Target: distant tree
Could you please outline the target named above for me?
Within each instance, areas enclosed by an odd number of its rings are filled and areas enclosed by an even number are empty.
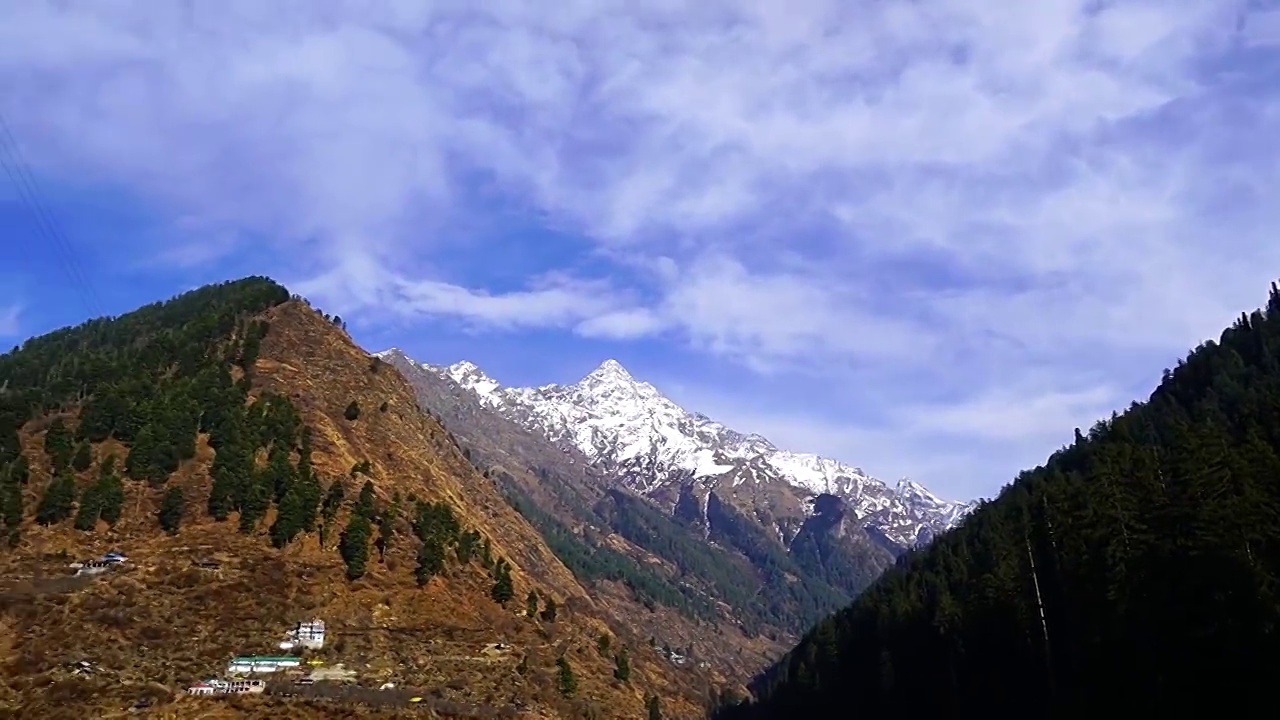
[[[577,689],[577,680],[566,656],[561,655],[556,662],[558,670],[557,675],[557,683],[558,689],[562,696],[569,698],[575,696]]]
[[[375,517],[375,489],[372,481],[366,481],[362,487],[355,504],[354,512],[363,516],[370,521]]]
[[[491,589],[491,596],[494,601],[500,604],[504,605],[514,597],[514,590],[513,583],[510,571],[510,565],[504,560],[500,560],[495,567],[494,574],[495,578],[495,582]]]
[[[357,400],[352,400],[346,408],[344,412],[344,418],[349,421],[353,421],[357,420],[360,414],[360,409]]]
[[[48,427],[43,441],[44,449],[50,460],[53,473],[57,474],[71,462],[74,451],[73,438],[62,417],[58,417],[53,420]]]
[[[424,585],[433,577],[442,573],[445,567],[444,560],[444,548],[437,538],[431,538],[423,542],[419,549],[417,559],[417,567],[415,571],[415,577],[419,585]]]
[[[532,618],[536,618],[538,613],[539,601],[536,591],[531,589],[526,599],[526,616]]]
[[[387,412],[389,408],[389,401],[383,401],[379,407],[379,411],[383,413]]]
[[[72,467],[77,471],[87,471],[92,464],[92,455],[90,446],[87,441],[81,441],[76,447],[75,453],[71,462]]]
[[[70,467],[65,467],[47,485],[39,501],[36,511],[36,521],[42,525],[48,525],[60,522],[70,516],[75,502],[76,488],[74,478],[70,473]]]
[[[79,500],[73,525],[75,529],[83,531],[91,531],[95,529],[101,513],[101,506],[97,492],[98,488],[96,483],[92,483],[84,488]]]
[[[113,526],[119,519],[122,513],[124,500],[124,493],[123,482],[116,469],[116,458],[114,454],[110,454],[105,457],[100,465],[98,477],[95,481],[96,494],[99,507],[99,517]]]
[[[557,617],[558,607],[554,597],[547,596],[545,607],[541,614],[541,618],[547,622],[555,622]]]
[[[342,504],[344,497],[344,488],[340,477],[331,482],[323,500],[320,511],[321,523],[319,533],[319,540],[322,547],[325,545]]]
[[[650,695],[646,701],[647,720],[662,720],[662,715],[659,697],[655,695]]]
[[[157,516],[160,525],[168,534],[177,534],[185,508],[185,496],[182,488],[178,486],[172,486],[165,491]]]
[[[367,516],[359,512],[354,512],[340,537],[339,546],[339,552],[346,566],[346,574],[349,580],[356,580],[365,574],[369,551],[368,544],[372,530],[370,520]]]
[[[600,655],[606,657],[608,656],[611,643],[611,639],[607,633],[601,633],[597,639],[597,649]]]
[[[629,655],[627,650],[624,646],[615,656],[615,661],[614,678],[621,682],[628,682],[630,677]]]
[[[377,536],[375,540],[375,546],[378,552],[380,563],[385,563],[385,554],[390,547],[394,534],[394,507],[380,515],[378,520],[377,529]]]
[[[18,474],[17,461],[9,465],[7,469],[0,473],[0,519],[6,528],[16,533],[21,523],[24,513],[23,492],[22,488],[26,478]],[[22,467],[25,473],[25,462]]]

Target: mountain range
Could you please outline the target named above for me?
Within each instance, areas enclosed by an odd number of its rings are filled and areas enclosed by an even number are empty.
[[[635,379],[618,361],[609,359],[575,384],[506,388],[468,360],[442,367],[419,363],[396,348],[376,354],[403,369],[431,372],[475,393],[482,405],[561,446],[576,448],[593,464],[627,488],[674,509],[682,497],[694,496],[705,506],[707,493],[716,492],[745,499],[783,544],[790,545],[805,520],[824,506],[819,499],[826,494],[840,500],[862,527],[894,553],[929,542],[934,535],[955,526],[977,503],[946,501],[905,477],[892,487],[860,469],[829,458],[781,449],[760,435],[740,432],[704,415],[685,410],[648,383]],[[786,502],[771,506],[765,498],[776,500],[780,492]]]
[[[942,500],[908,479],[892,487],[859,469],[831,459],[782,450],[763,437],[739,431],[680,406],[609,359],[576,383],[532,388],[506,387],[466,360],[446,366],[421,363],[395,348],[374,355],[399,370],[414,388],[420,406],[444,425],[471,461],[540,532],[550,547],[580,580],[637,632],[694,652],[727,677],[743,680],[775,659],[812,624],[844,606],[902,556],[958,522],[974,506]]]

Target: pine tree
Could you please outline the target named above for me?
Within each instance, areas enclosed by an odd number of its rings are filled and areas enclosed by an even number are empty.
[[[494,574],[495,578],[495,582],[491,589],[491,596],[494,601],[504,606],[514,595],[513,581],[511,576],[509,564],[504,560],[500,560],[495,567]]]
[[[600,655],[604,657],[608,656],[611,643],[611,640],[608,634],[602,633],[597,637],[597,649]]]
[[[239,531],[245,534],[252,534],[257,528],[258,521],[264,516],[271,503],[274,484],[274,478],[267,469],[253,474],[248,483],[247,492],[240,504]]]
[[[349,580],[356,580],[365,574],[369,551],[368,544],[372,530],[369,518],[360,512],[354,512],[340,537],[339,552],[346,566],[346,574]]]
[[[554,597],[547,596],[545,607],[541,614],[541,618],[546,622],[555,622],[557,617],[558,607]]]
[[[116,459],[114,454],[109,454],[100,464],[98,477],[95,481],[95,491],[97,502],[99,506],[99,517],[113,526],[119,519],[123,510],[124,496],[123,482],[116,470]]]
[[[97,492],[99,488],[97,483],[92,483],[84,488],[79,501],[73,527],[78,530],[85,531],[91,531],[95,529],[101,513],[101,505]]]
[[[646,701],[647,720],[662,720],[660,701],[657,695],[650,695]]]
[[[330,531],[343,502],[345,491],[340,477],[331,482],[323,500],[320,513],[321,519],[320,535],[319,539],[322,546],[326,543]]]
[[[418,564],[415,570],[415,577],[419,585],[424,585],[433,577],[441,574],[444,570],[444,549],[437,538],[428,538],[419,548],[417,559]]]
[[[76,488],[74,478],[70,473],[70,467],[65,467],[47,485],[37,506],[36,513],[36,521],[42,525],[48,525],[60,522],[70,516],[75,502]]]
[[[82,441],[76,447],[75,453],[71,462],[72,467],[78,472],[88,470],[92,464],[92,454],[90,446],[88,442]]]
[[[53,420],[46,431],[43,443],[45,452],[49,456],[53,473],[57,474],[70,465],[74,451],[73,438],[62,417],[58,417]]]
[[[536,591],[531,589],[526,599],[526,616],[532,618],[536,618],[538,613],[539,601]]]
[[[375,515],[375,489],[371,480],[365,482],[359,494],[355,505],[354,512],[363,516],[371,522]]]
[[[379,563],[385,562],[385,555],[391,544],[394,532],[394,527],[399,511],[398,502],[394,501],[379,517],[377,538],[375,544],[379,554]],[[441,562],[443,562],[443,548],[440,548]]]
[[[558,670],[557,675],[557,681],[558,689],[562,696],[569,698],[573,697],[576,693],[577,689],[577,682],[576,677],[565,655],[561,655],[556,662]]]
[[[346,408],[344,412],[344,418],[349,421],[353,421],[357,420],[360,414],[360,409],[357,401],[352,400]]]
[[[614,678],[621,682],[628,682],[630,677],[629,655],[627,650],[624,646],[615,656],[615,663]]]
[[[160,526],[169,534],[177,534],[180,526],[185,508],[185,496],[181,487],[174,486],[167,489],[164,495],[157,515]]]

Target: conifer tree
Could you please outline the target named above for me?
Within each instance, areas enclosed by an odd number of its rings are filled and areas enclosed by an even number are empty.
[[[655,695],[649,695],[646,701],[647,720],[662,720],[662,715],[659,697]]]
[[[541,614],[541,618],[547,622],[555,622],[557,617],[558,607],[554,597],[547,596],[545,607]]]
[[[64,468],[47,485],[39,501],[36,511],[36,521],[42,525],[48,525],[60,522],[70,516],[75,502],[76,488],[74,478],[71,474],[69,466]]]
[[[531,589],[526,599],[526,616],[532,618],[536,618],[538,613],[539,603],[538,596],[535,590]]]
[[[113,526],[119,519],[123,510],[124,498],[124,492],[123,483],[116,469],[116,458],[114,454],[109,454],[100,464],[98,476],[94,483],[96,498],[99,508],[99,517]]]
[[[415,577],[419,585],[424,585],[433,577],[440,574],[444,571],[444,549],[437,538],[429,538],[419,547]]]
[[[614,678],[621,682],[628,682],[630,677],[630,672],[629,655],[627,650],[624,646],[615,656],[615,661]]]
[[[353,512],[347,526],[341,534],[339,544],[339,552],[346,566],[346,576],[352,581],[365,575],[369,551],[368,545],[372,529],[369,518],[361,512]]]
[[[357,401],[352,400],[346,408],[344,412],[344,418],[349,421],[353,421],[357,420],[360,414],[360,409]]]
[[[495,582],[491,589],[491,596],[494,601],[500,604],[505,605],[514,595],[513,583],[510,571],[510,566],[504,559],[497,562],[494,571]]]
[[[48,427],[43,441],[45,452],[50,458],[52,470],[55,475],[70,465],[74,451],[73,438],[62,417],[58,417],[53,420]]]
[[[85,531],[90,531],[95,529],[101,513],[101,505],[97,493],[98,487],[95,482],[86,486],[81,494],[73,524],[74,529]]]
[[[573,697],[576,693],[577,689],[577,681],[574,673],[566,656],[562,655],[556,661],[558,670],[557,675],[557,683],[558,689],[561,695],[567,698]]]
[[[185,508],[185,496],[181,487],[174,486],[167,489],[164,495],[157,515],[160,526],[169,534],[177,534],[180,526]]]
[[[74,470],[79,471],[87,471],[92,464],[92,455],[90,446],[87,441],[82,441],[76,447],[75,453],[72,459],[71,464]]]

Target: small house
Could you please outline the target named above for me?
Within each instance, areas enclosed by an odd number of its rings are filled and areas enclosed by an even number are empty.
[[[200,682],[188,687],[186,693],[193,695],[212,695],[217,692],[214,686],[204,682]]]
[[[113,550],[102,556],[101,560],[113,564],[122,563],[129,559],[124,554]]]
[[[264,680],[248,679],[237,679],[231,681],[228,685],[226,692],[236,694],[241,694],[252,693],[256,694],[265,692],[266,684]]]
[[[299,622],[293,634],[295,640],[305,648],[313,650],[317,650],[323,648],[325,637],[325,622],[319,618],[308,622]]]

